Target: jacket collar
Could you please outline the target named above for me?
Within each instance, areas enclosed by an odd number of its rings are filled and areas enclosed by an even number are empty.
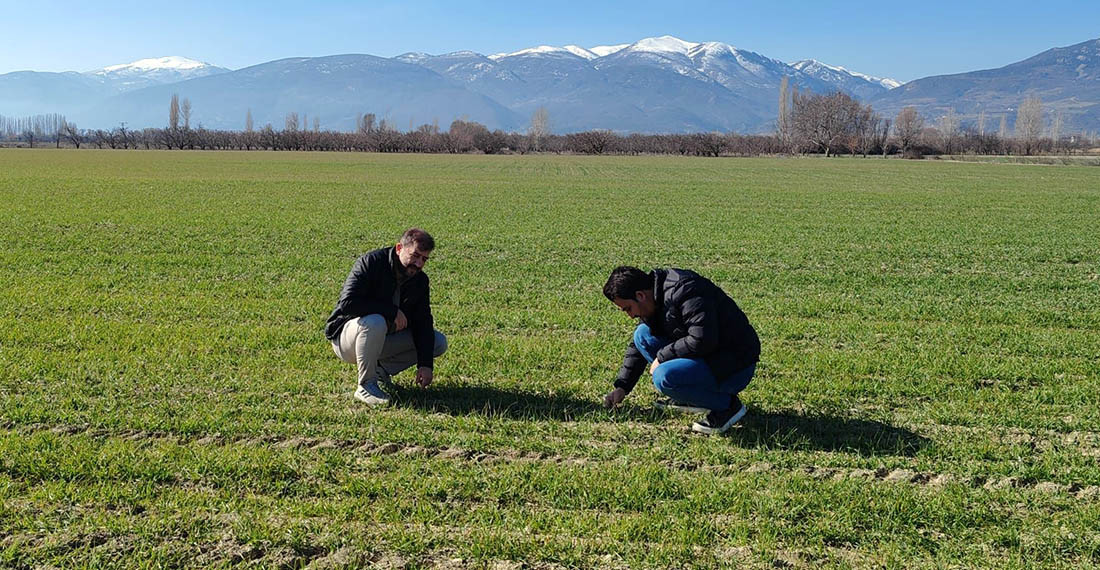
[[[654,300],[658,307],[663,306],[663,294],[664,286],[667,275],[667,270],[657,268],[651,272],[654,278],[653,295]]]
[[[656,268],[650,272],[654,276],[654,281],[652,294],[656,307],[655,313],[645,321],[649,324],[658,326],[663,323],[664,319],[663,302],[663,294],[664,286],[667,275],[667,270]]]

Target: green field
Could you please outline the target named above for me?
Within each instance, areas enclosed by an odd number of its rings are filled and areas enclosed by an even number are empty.
[[[668,157],[473,156],[8,150],[0,158],[0,568],[348,567],[413,568],[549,568],[1096,567],[1100,561],[1100,168],[975,164],[868,159],[688,159]],[[742,396],[750,415],[723,438],[692,434],[690,417],[655,411],[648,374],[619,411],[601,407],[634,324],[600,294],[609,269],[623,264],[693,268],[719,283],[738,301],[760,333],[764,350],[758,375]],[[352,261],[363,251],[390,244],[413,224],[428,228],[439,242],[429,265],[436,323],[451,341],[430,389],[418,390],[404,373],[390,409],[369,409],[352,399],[355,370],[337,359],[321,331]]]

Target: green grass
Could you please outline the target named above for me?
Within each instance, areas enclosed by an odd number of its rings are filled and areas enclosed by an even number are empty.
[[[1100,313],[1100,172],[1097,168],[840,159],[685,159],[669,157],[445,156],[337,154],[63,151],[0,151],[0,568],[343,567],[474,568],[641,567],[1100,567]],[[693,435],[689,417],[656,412],[647,376],[620,411],[601,408],[633,326],[599,292],[610,268],[623,264],[693,268],[721,284],[745,310],[763,338],[762,365],[743,398],[751,410],[743,424],[723,438]],[[391,409],[366,409],[351,398],[355,371],[335,357],[321,330],[352,261],[363,251],[390,244],[412,224],[428,228],[439,242],[429,265],[437,325],[451,341],[430,390],[416,389],[404,373]]]

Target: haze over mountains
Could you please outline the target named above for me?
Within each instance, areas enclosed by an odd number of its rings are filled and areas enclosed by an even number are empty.
[[[488,56],[468,51],[439,55],[409,53],[390,58],[358,54],[282,59],[234,71],[180,57],[150,59],[84,73],[17,72],[0,75],[0,115],[13,116],[60,112],[83,128],[111,128],[124,122],[131,128],[165,126],[171,94],[190,99],[193,107],[192,126],[242,130],[247,112],[251,111],[257,129],[268,123],[280,130],[287,113],[296,112],[328,129],[352,130],[357,115],[372,113],[402,131],[436,121],[443,130],[457,117],[479,122],[492,129],[525,130],[535,109],[547,108],[553,132],[564,133],[593,129],[651,133],[716,131],[763,132],[774,128],[780,82],[786,77],[801,90],[824,93],[840,90],[868,103],[888,118],[907,105],[915,105],[930,122],[952,109],[966,122],[984,112],[989,122],[1002,113],[1011,114],[1028,93],[1042,96],[1045,108],[1063,111],[1066,130],[1100,128],[1100,39],[1053,50],[999,69],[920,79],[904,85],[812,60],[787,63],[719,42],[687,42],[667,35],[627,44],[604,46],[542,46]]]

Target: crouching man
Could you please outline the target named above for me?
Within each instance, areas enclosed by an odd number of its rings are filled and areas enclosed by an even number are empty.
[[[444,353],[447,347],[446,337],[435,329],[430,305],[429,280],[423,269],[435,245],[432,237],[422,229],[413,228],[406,231],[395,246],[375,250],[362,255],[354,264],[344,284],[336,306],[326,324],[325,333],[337,355],[346,362],[356,364],[358,371],[358,387],[354,394],[355,398],[369,405],[384,405],[390,403],[390,396],[379,384],[389,385],[392,376],[416,364],[415,382],[423,388],[432,384],[434,359]]]
[[[667,398],[657,401],[659,407],[707,414],[692,426],[694,431],[708,434],[724,432],[743,417],[747,410],[737,396],[752,379],[760,353],[759,337],[743,312],[725,292],[709,280],[691,271],[682,269],[655,269],[648,273],[634,267],[621,266],[613,270],[603,289],[604,295],[629,316],[639,320],[612,391],[605,396],[604,403],[609,409],[619,405],[633,388],[648,364],[656,390]]]

